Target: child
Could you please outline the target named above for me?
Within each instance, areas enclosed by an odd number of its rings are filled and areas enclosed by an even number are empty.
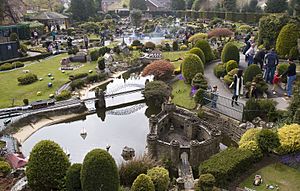
[[[273,80],[273,86],[272,90],[274,95],[276,95],[276,89],[278,89],[280,81],[280,76],[278,70],[276,70]]]
[[[211,106],[212,108],[216,108],[217,104],[218,94],[219,94],[217,88],[217,86],[214,86],[211,93],[211,99],[212,101]]]

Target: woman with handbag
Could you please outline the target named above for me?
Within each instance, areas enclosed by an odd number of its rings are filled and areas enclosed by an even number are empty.
[[[232,100],[231,104],[233,108],[234,104],[238,106],[237,100],[238,100],[239,95],[242,95],[243,93],[243,79],[242,74],[243,76],[243,70],[239,69],[237,73],[237,74],[234,75],[234,79],[232,83],[229,87],[229,88],[233,88],[233,93]]]

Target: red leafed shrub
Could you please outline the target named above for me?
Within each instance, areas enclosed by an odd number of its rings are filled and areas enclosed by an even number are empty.
[[[234,33],[230,30],[227,28],[216,28],[214,29],[209,32],[208,33],[208,38],[217,37],[229,37],[233,36]]]
[[[142,73],[142,76],[153,75],[155,80],[165,80],[169,78],[170,78],[173,73],[174,69],[174,67],[169,61],[163,60],[156,60],[158,61],[153,61],[152,63],[145,67]]]

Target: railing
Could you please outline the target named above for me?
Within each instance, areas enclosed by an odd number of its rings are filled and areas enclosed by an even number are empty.
[[[235,119],[241,121],[243,121],[244,113],[244,104],[240,102],[232,101],[232,99],[227,97],[222,96],[214,93],[210,91],[206,91],[204,94],[205,104],[202,106],[204,106],[211,109],[212,110],[218,112],[227,116]]]

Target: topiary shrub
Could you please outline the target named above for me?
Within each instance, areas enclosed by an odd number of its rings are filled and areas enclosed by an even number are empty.
[[[237,46],[231,42],[228,42],[224,47],[221,54],[221,59],[223,63],[225,63],[231,60],[235,60],[238,64],[240,60],[240,58],[239,51]]]
[[[101,188],[101,190],[110,191],[118,191],[119,189],[119,179],[118,170],[115,162],[111,155],[106,151],[101,149],[94,149],[87,154],[84,159],[81,170],[80,177],[82,188],[82,190],[87,191],[95,191],[96,188]]]
[[[244,150],[248,150],[252,152],[254,156],[257,160],[261,159],[263,156],[263,154],[257,142],[255,141],[249,141],[247,142],[243,142],[243,143],[239,145],[239,149]],[[253,138],[256,138],[256,134],[255,137]],[[260,132],[259,130],[258,134]]]
[[[151,159],[150,157],[144,156],[142,157],[135,158],[132,160],[130,160],[126,162],[122,162],[119,168],[120,181],[121,185],[126,186],[131,186],[136,178],[141,174],[146,174],[148,170],[155,166],[156,162]]]
[[[188,54],[183,61],[182,66],[182,74],[186,81],[186,82],[190,83],[191,81],[197,73],[204,73],[204,65],[200,58],[197,55],[193,54]]]
[[[300,54],[297,46],[296,46],[292,48],[291,47],[289,54],[289,58],[293,59],[294,60],[299,60]]]
[[[206,62],[204,52],[199,48],[195,47],[191,49],[190,48],[189,53],[197,55],[205,65]]]
[[[254,161],[256,160],[251,151],[247,150],[243,150],[235,148],[227,148],[227,149],[215,155],[214,155],[207,160],[201,163],[199,167],[199,175],[209,173],[213,175],[215,177],[216,181],[216,186],[224,188],[226,188],[231,181],[235,180],[238,175],[249,169],[250,166],[252,166]]]
[[[261,95],[268,90],[268,85],[265,81],[262,74],[259,74],[255,76],[252,81],[256,83],[256,89],[258,93],[259,94]],[[246,89],[249,89],[251,85],[251,83],[249,82],[247,83],[246,84]]]
[[[180,48],[181,51],[187,50],[189,48],[185,45],[181,45]]]
[[[145,44],[145,48],[154,50],[156,45],[152,42],[146,42]]]
[[[41,191],[62,190],[65,185],[65,178],[68,167],[69,169],[70,163],[68,157],[58,144],[52,141],[48,140],[43,140],[36,144],[32,150],[29,159],[26,170],[26,175],[28,180],[28,184],[30,188],[34,191]]]
[[[257,138],[257,142],[261,150],[265,153],[269,152],[274,149],[280,146],[280,143],[279,139],[278,134],[268,129],[263,129],[258,133]]]
[[[71,92],[67,90],[63,90],[62,92],[55,97],[56,101],[60,101],[67,100],[71,98]]]
[[[156,60],[158,61],[154,61],[150,64],[145,67],[142,73],[142,76],[153,75],[155,80],[166,80],[171,78],[174,70],[174,66],[168,61],[164,60]]]
[[[236,68],[238,68],[238,63],[234,60],[228,60],[230,61],[226,62],[225,67],[226,65],[226,71],[227,73]]]
[[[0,176],[2,174],[4,177],[8,175],[11,171],[11,167],[10,167],[9,163],[8,163],[4,161],[1,161],[0,159]]]
[[[150,177],[144,174],[140,174],[135,180],[133,183],[132,188],[131,186],[131,191],[155,191],[155,188],[153,183]]]
[[[222,39],[220,38],[224,37],[232,37],[234,34],[230,29],[226,28],[216,28],[212,29],[212,30],[208,32],[208,38],[212,38],[213,37]]]
[[[82,165],[83,164],[75,163],[71,165],[67,171],[66,176],[66,190],[69,191],[81,191],[80,173]]]
[[[207,92],[203,89],[200,88],[200,90],[199,88],[195,94],[194,99],[196,103],[201,105],[202,106],[207,104],[211,101],[208,100],[209,96]]]
[[[225,76],[226,74],[226,69],[225,64],[219,63],[221,64],[216,65],[214,68],[214,73],[216,77],[220,78]]]
[[[145,97],[146,101],[147,104],[159,107],[161,106],[161,104],[168,100],[170,95],[171,95],[171,90],[169,86],[165,83],[161,81],[154,81],[150,82],[145,85],[145,89],[143,93]]]
[[[280,154],[285,154],[299,152],[300,150],[300,125],[295,123],[290,125],[285,125],[282,127],[278,129],[278,135],[280,142],[280,146],[275,150]]]
[[[203,40],[198,40],[196,43],[195,47],[197,47],[201,49],[205,55],[206,63],[207,63],[213,60],[214,58],[214,56],[211,48],[208,42],[209,41]]]
[[[229,74],[225,75],[223,81],[224,79],[224,81],[228,86],[232,84],[230,83],[232,83],[234,79],[234,75],[238,73],[238,68],[236,68],[234,69],[227,73]]]
[[[167,191],[170,182],[169,173],[165,168],[161,167],[155,167],[149,170],[148,170],[147,174],[151,179],[155,187],[155,191]]]
[[[28,74],[24,74],[16,79],[18,80],[18,81],[20,85],[26,85],[31,84],[37,81],[38,81],[37,75],[36,75],[32,73],[26,73]]]
[[[203,74],[201,73],[197,73],[194,77],[191,84],[192,86],[198,89],[201,88],[201,89],[206,90],[208,88],[208,84]]]
[[[94,49],[89,52],[89,53],[92,61],[97,61],[97,59],[98,59],[100,55],[99,54],[98,49]]]
[[[212,174],[208,173],[206,174],[201,174],[199,178],[199,180],[197,186],[197,190],[202,191],[212,191],[216,182],[215,178]]]
[[[300,27],[295,24],[287,24],[281,29],[276,42],[276,50],[279,55],[284,56],[289,55],[290,51],[293,47],[297,46],[297,41],[300,36],[299,28]]]
[[[286,70],[287,72],[287,70],[289,66],[289,64],[287,63],[281,63],[277,65],[277,70],[279,74],[280,75],[282,75]],[[282,76],[281,80],[280,78],[281,82],[286,83],[287,83],[287,76]]]
[[[134,40],[131,45],[132,46],[142,46],[143,44],[138,40]]]
[[[260,111],[260,107],[258,102],[254,99],[250,98],[252,99],[249,99],[246,103],[244,110],[244,119],[247,121],[251,121],[260,114],[257,113]]]
[[[208,37],[207,33],[197,33],[195,34],[190,37],[189,36],[188,42],[195,43],[200,40],[203,40],[208,38]]]
[[[99,57],[97,61],[99,71],[100,70],[104,70],[105,68],[105,59],[103,57]]]
[[[254,78],[256,76],[259,74],[262,74],[261,70],[258,65],[254,64],[253,64],[248,67],[246,69],[243,76],[244,77],[244,81],[247,82],[251,82]]]

